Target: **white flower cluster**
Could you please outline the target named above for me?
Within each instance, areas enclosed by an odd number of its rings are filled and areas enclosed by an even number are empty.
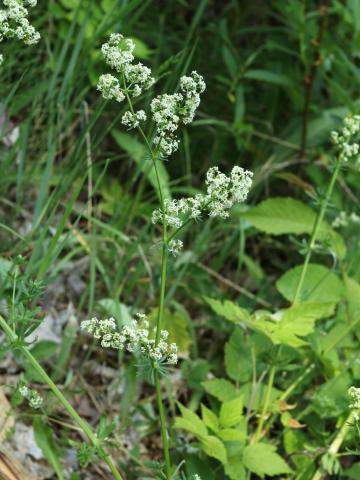
[[[227,218],[229,215],[229,211],[235,203],[240,203],[245,201],[252,184],[253,173],[238,166],[234,166],[229,177],[219,171],[218,167],[213,167],[209,169],[206,176],[207,194],[207,198],[206,199],[209,204],[209,215],[212,217],[216,217]]]
[[[346,227],[350,225],[351,224],[360,224],[360,216],[353,212],[351,214],[347,214],[345,211],[341,211],[337,217],[333,220],[332,225],[333,228]]]
[[[97,339],[101,339],[101,346],[105,348],[112,348],[121,350],[125,349],[130,352],[140,349],[141,354],[149,358],[154,361],[161,361],[168,364],[177,364],[177,345],[174,343],[167,343],[168,333],[165,329],[161,331],[160,340],[157,345],[154,338],[155,330],[151,333],[149,328],[149,324],[144,314],[137,314],[137,319],[132,320],[131,326],[125,326],[118,332],[114,318],[99,320],[95,317],[89,320],[86,320],[81,323],[81,328],[91,334]]]
[[[24,385],[19,388],[19,392],[22,396],[28,400],[29,404],[32,408],[37,409],[41,407],[43,403],[43,400],[41,396],[34,390],[29,388],[25,385]]]
[[[168,244],[168,250],[173,256],[177,256],[182,249],[183,247],[183,243],[181,240],[177,239],[172,239]]]
[[[97,87],[105,99],[110,99],[114,98],[116,101],[121,102],[125,99],[127,93],[135,98],[152,86],[155,80],[151,75],[151,70],[141,63],[132,63],[134,59],[133,53],[135,48],[135,44],[131,39],[125,38],[121,34],[113,33],[110,37],[109,42],[102,45],[102,53],[107,64],[118,73],[120,74],[120,80],[111,74],[105,74],[100,76]]]
[[[146,121],[146,114],[144,110],[140,110],[134,113],[134,114],[130,111],[125,112],[123,116],[122,117],[122,123],[130,129],[137,128],[139,125],[141,121]]]
[[[218,167],[213,167],[208,170],[206,177],[206,183],[207,191],[205,195],[199,193],[193,197],[172,200],[166,199],[164,202],[164,211],[161,209],[153,210],[152,219],[153,224],[165,222],[169,227],[177,229],[181,227],[186,220],[190,219],[199,220],[204,212],[211,217],[215,217],[228,218],[230,210],[234,204],[245,201],[252,184],[253,173],[238,166],[234,166],[229,177],[221,173]]]
[[[349,116],[344,119],[344,125],[340,132],[335,131],[331,132],[331,137],[333,141],[337,146],[339,150],[340,160],[346,162],[352,157],[358,155],[359,151],[359,143],[352,143],[353,137],[357,136],[360,130],[360,115],[352,115],[354,116]]]
[[[27,45],[31,45],[36,43],[40,40],[40,35],[30,23],[28,19],[28,11],[26,7],[33,7],[37,5],[37,0],[3,0],[4,9],[0,9],[0,42],[7,38],[11,38],[15,37],[22,41]],[[3,55],[0,54],[0,66],[3,61]]]
[[[348,394],[350,397],[352,402],[349,406],[349,408],[356,409],[360,409],[360,388],[357,388],[353,386],[351,386],[348,390]]]
[[[200,95],[205,89],[205,83],[202,76],[193,70],[190,76],[183,76],[180,80],[180,87],[181,93],[158,95],[151,103],[151,108],[153,115],[153,119],[156,125],[157,130],[154,139],[154,143],[165,158],[177,150],[179,141],[175,134],[178,128],[180,123],[187,124],[193,120],[196,110],[200,103]]]

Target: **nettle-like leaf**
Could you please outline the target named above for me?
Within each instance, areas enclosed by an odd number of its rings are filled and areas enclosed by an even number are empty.
[[[226,449],[222,441],[215,436],[208,434],[206,423],[207,423],[216,429],[216,426],[218,422],[216,415],[204,406],[202,404],[202,414],[204,418],[203,422],[198,415],[185,407],[178,402],[178,405],[182,415],[181,417],[176,417],[175,422],[175,428],[179,428],[193,434],[199,441],[202,451],[207,455],[218,460],[225,465],[227,462],[227,454]]]
[[[246,323],[250,321],[251,315],[247,310],[241,307],[233,302],[226,300],[223,303],[218,300],[207,297],[205,297],[205,300],[214,312],[232,322],[237,324],[240,322]]]
[[[274,314],[265,310],[256,311],[252,316],[243,316],[240,308],[240,315],[236,319],[236,305],[228,301],[222,303],[216,300],[210,300],[209,304],[218,314],[235,323],[243,323],[267,336],[275,344],[285,344],[294,347],[299,347],[307,344],[302,338],[313,332],[316,320],[329,317],[334,313],[335,304],[328,302],[309,302],[297,304],[287,309],[280,310]]]
[[[224,445],[221,440],[216,437],[211,435],[207,435],[200,440],[201,449],[209,456],[218,460],[223,464],[226,465],[227,461],[227,454],[226,449]]]
[[[219,420],[215,413],[208,409],[205,405],[201,404],[202,419],[206,426],[212,430],[216,433],[219,431]]]
[[[244,334],[240,329],[236,329],[225,346],[225,366],[227,374],[230,378],[236,382],[241,382],[243,383],[247,381],[251,378],[252,366],[250,348],[244,343]]]
[[[292,198],[282,197],[278,197],[265,200],[250,210],[242,214],[243,218],[247,219],[257,229],[266,233],[275,235],[290,234],[296,235],[303,234],[311,234],[316,217],[316,212],[308,206],[300,201]],[[330,241],[331,246],[340,258],[344,257],[346,252],[346,248],[342,237],[336,232],[323,220],[319,230],[319,238]]]
[[[306,342],[300,338],[308,335],[313,332],[316,320],[329,317],[334,313],[335,304],[331,303],[326,303],[312,302],[310,303],[297,304],[287,309],[278,312],[280,320],[274,324],[270,321],[266,321],[267,334],[274,344],[286,344],[295,347],[306,345]]]
[[[216,398],[221,402],[230,400],[238,396],[237,390],[235,386],[228,380],[224,379],[211,379],[213,380],[208,380],[201,383],[206,392]]]
[[[228,477],[232,480],[245,480],[246,478],[246,473],[243,462],[242,457],[238,455],[237,455],[228,459],[228,461],[225,467],[225,472]]]
[[[227,428],[233,427],[239,423],[242,419],[243,405],[243,397],[239,397],[222,403],[220,411],[220,423],[222,427]]]
[[[344,287],[343,283],[337,275],[326,267],[322,265],[314,264],[309,264],[305,276],[302,289],[300,293],[300,300],[310,302],[310,301],[323,302],[339,302],[344,293]],[[277,280],[276,285],[278,290],[289,302],[293,301],[300,278],[302,272],[303,266],[299,265],[289,270]]]
[[[273,476],[282,474],[291,473],[291,469],[278,453],[276,453],[276,447],[272,445],[264,443],[255,443],[257,444],[250,445],[245,448],[243,454],[243,465],[249,470],[262,478],[265,476]]]
[[[187,431],[193,434],[198,437],[203,437],[207,436],[208,432],[207,428],[205,424],[196,413],[190,410],[184,406],[178,401],[178,406],[180,410],[182,417],[175,417],[175,428],[179,428]]]
[[[234,428],[227,428],[220,430],[217,435],[220,438],[224,441],[231,442],[239,442],[244,443],[246,439],[246,435],[244,432]]]

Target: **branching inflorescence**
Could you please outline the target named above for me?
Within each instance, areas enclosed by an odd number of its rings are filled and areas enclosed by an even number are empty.
[[[42,405],[43,404],[43,400],[36,390],[32,389],[31,389],[25,385],[23,385],[19,387],[19,392],[21,396],[28,400],[30,406],[35,409],[39,409]]]
[[[162,329],[164,313],[168,253],[176,256],[182,249],[183,243],[180,239],[175,238],[181,228],[191,221],[198,221],[204,217],[212,217],[227,218],[234,204],[245,201],[252,184],[253,173],[238,166],[234,167],[229,176],[221,172],[218,167],[211,167],[206,174],[206,191],[187,198],[171,199],[165,197],[160,180],[157,163],[177,151],[179,144],[177,133],[180,126],[191,123],[200,103],[200,96],[204,91],[206,86],[202,76],[194,71],[180,78],[178,91],[171,94],[166,93],[155,97],[150,104],[150,113],[134,109],[133,100],[153,85],[155,81],[149,68],[140,63],[134,63],[135,43],[119,34],[112,34],[108,42],[102,46],[102,53],[107,64],[116,72],[116,76],[108,73],[100,76],[97,87],[105,99],[113,99],[120,103],[126,101],[129,108],[122,116],[122,124],[129,129],[137,129],[143,140],[152,160],[158,186],[160,205],[152,214],[153,224],[161,223],[162,235],[162,255],[158,313],[156,327],[150,330],[149,325],[145,317],[141,315],[119,331],[113,318],[102,320],[95,318],[82,322],[81,328],[100,340],[102,347],[106,348],[125,349],[131,352],[137,351],[144,357],[150,360],[155,386],[163,444],[166,476],[168,480],[173,477],[164,407],[162,402],[159,375],[164,370],[159,367],[163,364],[177,364],[177,345],[167,342],[168,332]],[[142,125],[148,118],[152,120],[154,133],[149,137],[144,133]],[[195,474],[194,480],[200,479]]]
[[[33,7],[37,5],[37,0],[1,0],[5,8],[0,10],[0,43],[6,38],[13,38],[15,37],[22,41],[27,45],[32,45],[38,42],[40,38],[40,34],[30,23],[28,19],[28,11],[26,7]],[[0,65],[2,64],[4,55],[0,54]]]
[[[172,365],[177,363],[177,345],[174,343],[167,343],[168,333],[165,329],[161,331],[161,340],[156,346],[155,341],[155,329],[151,330],[145,315],[137,313],[137,319],[133,319],[130,326],[125,326],[119,331],[116,325],[114,318],[99,320],[95,317],[89,320],[86,320],[81,323],[81,328],[91,334],[95,339],[99,339],[102,347],[107,348],[112,348],[120,350],[126,350],[130,352],[140,352],[142,356],[148,358],[152,361]]]
[[[353,140],[357,135],[360,131],[360,115],[353,115],[345,118],[343,124],[343,128],[339,131],[334,131],[330,134],[333,141],[337,147],[339,156],[339,160],[346,163],[353,157],[357,156],[359,152],[359,144],[356,142],[352,143]]]
[[[192,197],[171,200],[166,199],[164,203],[164,209],[160,208],[153,211],[152,220],[154,224],[165,222],[170,228],[177,229],[181,228],[185,222],[191,219],[197,221],[201,219],[203,214],[212,217],[228,218],[230,209],[236,204],[245,201],[252,184],[253,173],[238,166],[234,166],[229,177],[220,171],[218,167],[213,167],[208,170],[206,177],[206,194],[198,194]],[[168,245],[169,251],[175,255],[182,249],[182,241],[171,240]]]

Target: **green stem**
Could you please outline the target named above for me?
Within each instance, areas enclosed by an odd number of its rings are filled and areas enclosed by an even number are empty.
[[[336,164],[334,169],[327,189],[325,195],[325,197],[322,203],[314,224],[309,245],[300,277],[295,294],[292,304],[293,305],[299,302],[299,299],[312,253],[316,243],[320,227],[328,205],[341,165],[341,160],[337,158]]]
[[[164,310],[165,304],[166,279],[167,271],[167,262],[168,252],[166,242],[166,230],[164,230],[163,235],[162,259],[161,266],[161,278],[159,300],[159,306],[157,318],[156,332],[155,345],[156,346],[158,345],[161,337],[161,331],[163,323]]]
[[[268,408],[270,402],[271,394],[273,386],[275,373],[276,369],[276,365],[274,364],[271,368],[270,370],[267,388],[265,399],[263,407],[258,425],[252,443],[256,443],[261,439],[263,427]]]
[[[155,345],[159,344],[161,336],[161,332],[163,321],[165,301],[167,266],[168,249],[167,248],[167,227],[165,217],[163,221],[162,237],[163,243],[162,250],[161,273],[161,278],[159,298],[159,305],[156,328]],[[161,394],[160,381],[158,370],[154,367],[154,380],[156,392],[156,398],[160,419],[160,424],[165,462],[166,476],[167,480],[171,480],[171,473],[172,469],[168,438],[166,426],[166,419],[164,406]],[[164,211],[164,200],[160,178],[156,160],[156,156],[146,135],[140,126],[138,126],[138,130],[144,141],[150,154],[153,164],[158,186],[160,202],[162,211]],[[134,116],[135,113],[132,102],[127,90],[125,75],[123,73],[122,77],[126,98],[131,112]]]
[[[0,326],[3,330],[11,342],[17,344],[16,346],[27,359],[55,396],[86,435],[91,443],[97,450],[108,466],[111,472],[116,480],[123,480],[123,478],[117,469],[112,460],[102,447],[96,435],[92,430],[91,426],[83,419],[79,415],[58,388],[35,358],[27,348],[19,343],[19,339],[15,333],[10,327],[2,316],[0,316]]]
[[[156,392],[156,396],[158,407],[160,419],[161,432],[162,436],[164,454],[165,460],[166,476],[167,480],[171,480],[171,472],[172,468],[171,466],[171,462],[168,437],[166,429],[166,421],[165,412],[162,399],[160,386],[160,382],[158,370],[155,369],[154,373],[154,377]]]
[[[315,220],[311,235],[309,246],[305,259],[298,284],[296,290],[292,305],[298,304],[300,296],[313,250],[315,246],[321,225],[323,219],[339,172],[341,167],[341,160],[338,158],[325,194],[325,196]],[[286,391],[281,398],[283,400],[288,397],[304,377],[314,369],[314,364],[311,364],[299,378]],[[267,412],[263,410],[257,429],[255,436],[255,440],[261,436],[261,432],[264,421],[264,414]],[[267,395],[270,399],[271,390],[273,385],[273,378],[271,378],[275,373],[275,367],[272,367],[269,380]],[[277,349],[279,354],[281,346]]]
[[[355,411],[351,411],[351,412],[343,424],[340,430],[331,444],[329,448],[327,453],[331,455],[336,455],[345,439],[347,434],[351,427],[351,421],[353,417]],[[312,480],[322,480],[324,473],[319,467],[312,478]]]

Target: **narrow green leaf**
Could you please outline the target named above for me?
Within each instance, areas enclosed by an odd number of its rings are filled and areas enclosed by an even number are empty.
[[[44,423],[40,417],[36,417],[33,422],[34,434],[36,442],[42,451],[45,457],[54,469],[56,473],[59,480],[64,480],[63,468],[61,464],[57,450],[54,444],[52,430]]]

